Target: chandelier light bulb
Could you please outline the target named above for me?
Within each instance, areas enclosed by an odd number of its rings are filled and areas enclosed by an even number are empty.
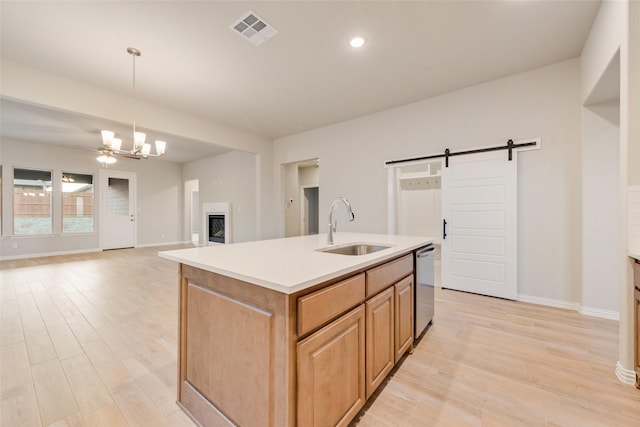
[[[105,146],[110,147],[112,143],[114,136],[115,135],[113,131],[105,130],[101,130],[101,134],[103,143]]]
[[[159,156],[163,156],[165,152],[166,146],[166,142],[161,140],[156,140],[155,143],[156,148],[156,152]]]
[[[145,133],[141,132],[135,132],[134,135],[134,147],[136,151],[141,150],[145,143],[146,135]]]
[[[141,152],[143,156],[148,156],[151,150],[151,145],[147,143],[144,143],[142,147]]]
[[[112,164],[116,162],[117,161],[115,157],[108,155],[103,154],[96,159],[101,163],[106,164]]]

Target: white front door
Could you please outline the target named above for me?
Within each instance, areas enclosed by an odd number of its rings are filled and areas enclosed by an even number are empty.
[[[449,168],[442,168],[442,202],[443,224],[442,259],[442,287],[509,299],[516,299],[517,295],[517,151],[513,151],[513,160],[508,162],[505,150],[484,153],[449,157]]]
[[[136,174],[130,172],[108,171],[101,171],[101,246],[102,250],[135,247],[136,225]]]

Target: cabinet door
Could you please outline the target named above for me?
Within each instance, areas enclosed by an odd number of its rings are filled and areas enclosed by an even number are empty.
[[[366,395],[368,399],[374,391],[382,382],[393,368],[394,364],[395,351],[394,342],[394,288],[393,286],[367,301],[365,305],[366,311]]]
[[[306,427],[337,426],[346,426],[365,404],[365,314],[364,305],[361,305],[298,343],[298,392],[297,425]]]
[[[411,348],[413,342],[414,320],[414,290],[413,274],[400,281],[394,286],[395,290],[395,364],[402,357],[407,350]]]

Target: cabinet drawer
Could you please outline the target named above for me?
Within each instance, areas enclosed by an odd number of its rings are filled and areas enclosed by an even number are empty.
[[[637,260],[633,265],[634,275],[634,284],[636,289],[640,289],[640,264]]]
[[[305,334],[364,301],[365,297],[365,274],[363,273],[305,296],[298,298],[298,319],[297,330],[299,336]]]
[[[366,296],[369,297],[379,292],[392,285],[396,282],[405,277],[413,272],[413,254],[408,254],[406,256],[367,271],[366,274]]]

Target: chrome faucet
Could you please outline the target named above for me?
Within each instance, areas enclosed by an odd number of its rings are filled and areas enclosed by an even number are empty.
[[[349,220],[351,223],[355,217],[351,207],[350,202],[346,198],[342,197],[338,197],[332,202],[329,212],[329,218],[327,238],[327,244],[333,244],[333,234],[336,230],[337,224],[337,219],[334,224],[333,213],[334,209],[339,202],[343,203],[347,207]]]

